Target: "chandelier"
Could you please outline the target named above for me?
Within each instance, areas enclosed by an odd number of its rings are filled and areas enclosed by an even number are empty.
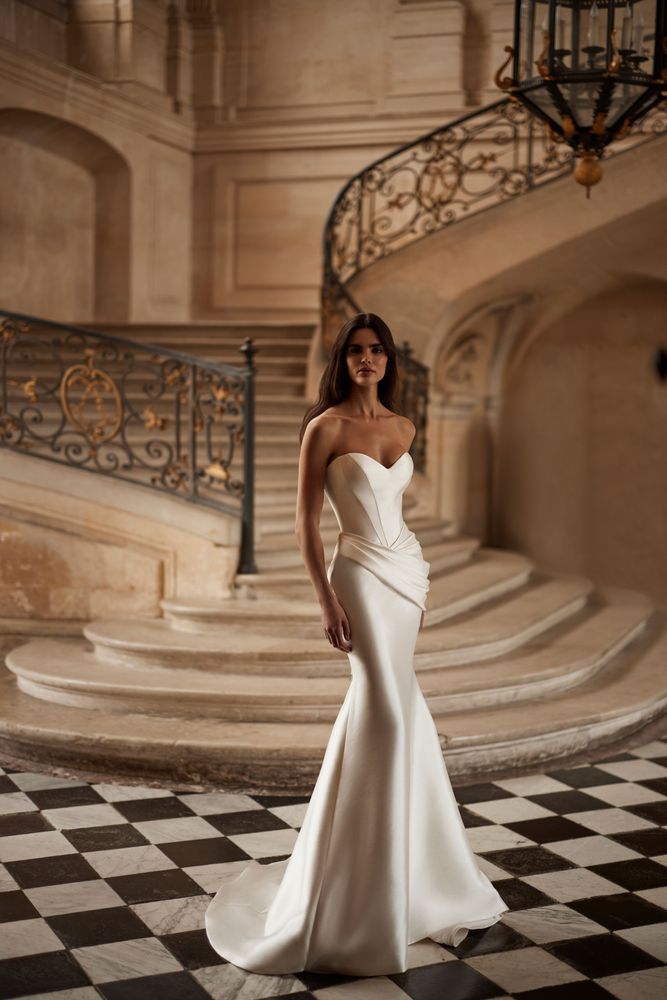
[[[599,160],[611,142],[626,135],[631,126],[667,97],[667,0],[516,0],[513,47],[505,46],[508,57],[495,76],[496,84],[545,123],[553,139],[566,142],[572,147],[578,160],[574,173],[578,182],[590,189],[603,176]],[[502,76],[513,59],[513,76]]]

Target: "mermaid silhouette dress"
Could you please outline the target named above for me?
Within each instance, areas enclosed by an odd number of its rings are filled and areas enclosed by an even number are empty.
[[[305,970],[367,976],[400,973],[408,968],[408,945],[425,938],[456,947],[471,929],[493,925],[508,908],[478,864],[468,841],[448,775],[435,725],[414,672],[413,659],[421,616],[429,586],[428,569],[419,542],[402,518],[402,497],[413,475],[412,459],[407,451],[389,468],[364,453],[350,452],[337,457],[328,465],[324,489],[341,529],[327,575],[350,623],[353,650],[348,654],[352,679],[333,726],[302,825],[289,858],[263,865],[253,860],[221,886],[207,908],[204,926],[213,949],[233,964],[255,973],[286,974]]]

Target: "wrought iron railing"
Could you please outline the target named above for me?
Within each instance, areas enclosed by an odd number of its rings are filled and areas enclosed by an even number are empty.
[[[558,141],[517,102],[505,96],[494,103],[472,111],[374,161],[346,183],[331,208],[324,230],[321,329],[324,350],[329,348],[337,329],[353,314],[364,311],[349,287],[357,275],[378,261],[442,229],[559,178],[574,169],[574,154],[568,145]],[[626,138],[607,149],[610,157],[667,132],[667,113],[660,107],[631,129]],[[409,399],[416,403],[428,382],[426,370],[415,361],[408,362],[403,347],[398,353]],[[423,456],[426,421],[425,404],[416,411],[405,410],[418,428],[414,446],[418,456]]]
[[[240,348],[245,356],[245,367],[213,363],[153,344],[137,342],[93,330],[0,310],[0,446],[80,469],[128,481],[167,494],[229,513],[241,519],[241,547],[238,572],[256,572],[254,557],[254,345],[248,337]]]

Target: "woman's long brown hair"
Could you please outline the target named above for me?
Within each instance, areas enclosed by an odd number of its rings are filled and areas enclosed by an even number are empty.
[[[330,357],[320,379],[317,401],[305,412],[299,435],[299,442],[301,442],[308,422],[332,406],[338,404],[346,398],[351,384],[346,361],[347,342],[352,333],[359,329],[372,329],[381,342],[387,356],[387,362],[385,374],[378,384],[378,397],[381,403],[393,412],[400,413],[396,399],[399,381],[396,359],[396,348],[389,326],[375,313],[358,313],[343,325],[337,335],[332,348]]]

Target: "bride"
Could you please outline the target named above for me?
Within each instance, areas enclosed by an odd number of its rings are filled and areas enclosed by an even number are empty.
[[[402,497],[414,473],[410,449],[416,430],[410,420],[396,412],[396,350],[390,330],[376,314],[358,314],[341,328],[320,382],[318,401],[305,414],[302,427],[295,533],[320,606],[323,632],[330,644],[348,655],[352,679],[334,724],[300,831],[289,858],[264,865],[252,860],[218,889],[205,914],[206,933],[213,948],[236,966],[258,973],[282,974],[311,971],[370,976],[405,972],[408,967],[408,945],[425,938],[456,947],[472,928],[492,926],[508,908],[478,864],[467,839],[442,754],[436,728],[414,672],[413,659],[418,632],[423,627],[429,568],[417,539],[402,518]],[[325,494],[341,528],[330,565],[326,569],[318,522]]]

